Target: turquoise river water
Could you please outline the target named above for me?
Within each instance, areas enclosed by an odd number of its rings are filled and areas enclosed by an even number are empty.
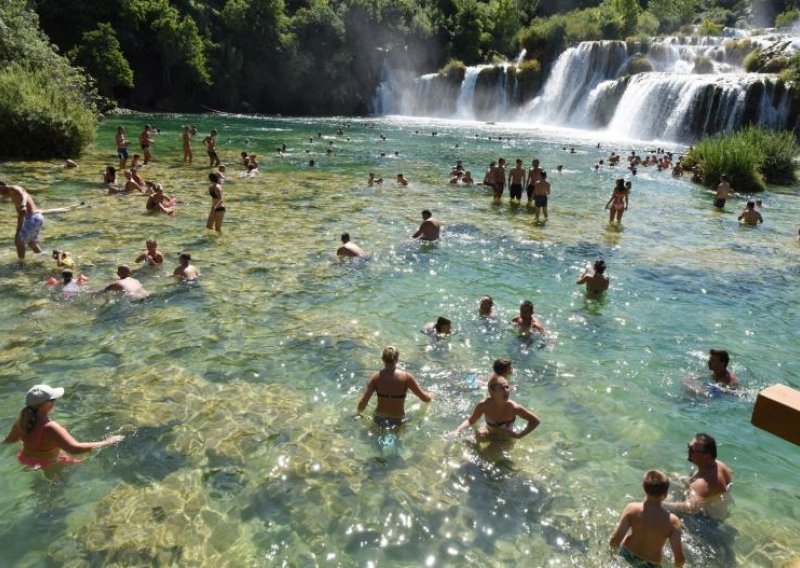
[[[67,388],[53,415],[83,441],[123,432],[127,440],[52,478],[22,469],[7,445],[0,461],[0,553],[3,565],[13,566],[617,566],[606,545],[624,503],[641,498],[641,474],[651,468],[687,475],[686,442],[702,430],[717,437],[720,458],[734,469],[736,506],[725,525],[714,531],[687,530],[686,548],[691,566],[788,566],[800,556],[800,449],[749,424],[756,392],[774,382],[800,387],[800,343],[797,338],[799,188],[778,188],[763,194],[765,224],[753,229],[738,226],[739,198],[718,213],[707,190],[644,167],[635,178],[623,169],[591,168],[598,159],[651,144],[596,139],[587,133],[417,119],[298,119],[210,116],[115,117],[99,127],[97,142],[71,171],[54,162],[0,163],[0,177],[28,188],[43,210],[85,201],[92,207],[48,216],[42,236],[46,253],[19,266],[13,246],[14,213],[5,201],[0,219],[0,415],[10,429],[30,385],[44,383]],[[513,397],[539,415],[542,425],[510,450],[496,453],[445,437],[486,393],[474,385],[500,356],[514,361]],[[479,180],[489,159],[540,158],[552,181],[549,223],[538,226],[525,206],[493,205],[484,188],[447,185],[448,168],[460,158]],[[143,198],[107,196],[99,179],[104,165],[115,164],[114,129],[122,123],[133,141],[147,120],[162,128],[153,148],[156,161],[142,171],[181,199],[176,217],[145,215]],[[369,419],[353,419],[359,394],[388,344],[399,347],[402,362],[436,398],[429,406],[407,400],[410,421],[396,439],[374,430]],[[70,250],[93,292],[112,280],[117,264],[132,263],[152,235],[168,258],[165,268],[136,271],[152,298],[138,305],[110,297],[64,299],[42,282],[53,273],[52,249]],[[206,231],[208,163],[199,140],[212,128],[219,128],[221,155],[228,165],[225,221],[220,236]],[[692,394],[683,386],[687,378],[707,379],[706,354],[711,347],[727,348],[744,396],[712,399]],[[612,288],[602,301],[587,300],[575,282],[581,268],[599,257],[606,260]],[[545,341],[521,339],[508,322],[527,298],[550,331]],[[609,225],[604,206],[621,174],[634,181],[629,208],[620,227]],[[427,207],[444,226],[440,244],[426,247],[410,239]],[[178,284],[170,275],[178,252],[186,250],[203,273],[198,285]],[[364,262],[337,262],[334,253],[342,230],[369,253]],[[180,126],[186,121],[198,124],[194,167],[181,165]],[[441,314],[460,332],[437,342],[418,330]],[[259,155],[261,175],[243,179],[235,162],[242,149]],[[492,294],[500,321],[487,323],[476,316],[479,296]],[[370,170],[387,179],[381,188],[365,186]],[[412,181],[405,189],[391,182],[399,171]],[[289,149],[283,158],[274,150],[284,142]]]

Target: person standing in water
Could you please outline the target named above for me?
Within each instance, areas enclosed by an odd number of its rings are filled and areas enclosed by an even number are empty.
[[[128,147],[129,143],[125,136],[125,130],[123,126],[119,126],[115,138],[117,148],[119,163],[119,168],[123,170],[127,168],[128,152]]]
[[[717,459],[717,450],[715,438],[705,433],[697,433],[687,446],[687,458],[698,470],[687,480],[688,490],[685,501],[681,502],[665,502],[664,506],[666,510],[694,515],[705,516],[715,521],[723,521],[727,518],[732,500],[730,493],[732,482],[732,471],[727,465]]]
[[[409,389],[423,402],[428,403],[433,399],[433,393],[423,390],[418,383],[416,378],[410,373],[397,369],[397,365],[399,358],[399,352],[394,346],[387,346],[382,352],[383,369],[372,374],[357,407],[357,413],[360,417],[365,410],[373,394],[377,394],[378,400],[374,415],[374,422],[382,426],[396,426],[402,424],[405,419],[405,398]]]
[[[595,297],[600,295],[609,288],[609,278],[604,273],[606,269],[606,263],[602,260],[595,261],[592,269],[586,268],[582,271],[576,283],[578,285],[586,285],[586,292],[588,296]]]
[[[220,160],[217,152],[216,145],[217,129],[211,129],[210,134],[203,139],[203,143],[205,147],[210,160],[209,167],[215,167],[220,165]]]
[[[140,146],[143,152],[144,164],[147,165],[152,159],[152,155],[150,149],[151,145],[153,144],[153,140],[150,135],[151,130],[151,126],[149,124],[144,126],[143,131],[140,133],[139,138]]]
[[[521,201],[522,191],[526,173],[521,159],[516,159],[515,167],[511,169],[508,175],[508,181],[510,193],[510,202],[512,202],[516,199],[519,204]]]
[[[57,463],[78,463],[81,461],[62,453],[79,454],[120,442],[125,438],[121,435],[114,435],[97,442],[79,442],[72,437],[66,429],[56,422],[50,419],[49,415],[56,403],[64,394],[64,388],[54,388],[47,385],[36,385],[26,393],[25,404],[10,432],[2,442],[7,443],[22,441],[23,447],[17,455],[19,462],[30,468],[46,468]]]
[[[182,137],[183,155],[184,165],[192,165],[191,135],[192,136],[190,129],[188,125],[184,125],[183,130]]]
[[[440,224],[432,215],[431,210],[422,210],[422,217],[423,220],[418,229],[412,236],[413,239],[419,238],[423,241],[434,241],[439,239],[440,233]]]
[[[545,222],[548,218],[548,212],[547,208],[548,202],[548,198],[551,189],[551,185],[547,180],[547,175],[545,171],[541,171],[539,174],[540,178],[539,181],[535,182],[533,188],[533,193],[535,217],[537,222],[540,220],[540,213],[544,213]]]
[[[471,415],[462,422],[450,435],[454,437],[470,426],[474,425],[481,417],[485,417],[486,424],[476,429],[476,441],[506,441],[510,439],[521,439],[539,426],[541,422],[538,417],[522,405],[511,400],[510,395],[511,387],[506,376],[494,373],[488,383],[488,397],[476,405]],[[517,416],[527,421],[526,427],[520,431],[515,431],[513,426]],[[509,362],[507,374],[511,374],[510,362]]]
[[[614,190],[611,197],[605,206],[610,212],[609,223],[613,223],[615,216],[618,223],[620,223],[624,212],[628,209],[629,199],[627,191],[626,191],[624,179],[621,178],[616,180]]]
[[[722,210],[727,200],[733,192],[733,190],[725,173],[720,176],[720,182],[717,187],[714,202],[713,204],[715,208]]]
[[[27,246],[36,254],[43,252],[39,243],[39,235],[44,223],[44,216],[38,209],[33,199],[23,187],[15,185],[7,185],[4,180],[0,180],[0,197],[9,197],[17,212],[17,222],[15,236],[15,243],[19,261],[24,260]]]
[[[624,508],[617,526],[610,538],[609,544],[612,552],[616,552],[634,567],[647,568],[655,568],[662,566],[662,553],[665,542],[669,541],[674,557],[674,566],[683,567],[685,560],[681,540],[682,525],[678,517],[665,511],[661,504],[667,496],[670,484],[668,477],[661,471],[651,470],[644,474],[642,486],[645,493],[645,501],[630,503]]]
[[[226,209],[223,200],[223,194],[221,180],[221,175],[218,173],[211,173],[209,176],[210,184],[208,190],[209,194],[212,199],[211,209],[207,221],[206,229],[212,229],[220,232],[222,223]]]

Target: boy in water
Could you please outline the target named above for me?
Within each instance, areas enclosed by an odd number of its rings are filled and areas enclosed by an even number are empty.
[[[661,566],[663,546],[668,539],[674,555],[674,566],[681,567],[686,563],[681,542],[681,523],[677,516],[664,510],[662,504],[668,493],[670,482],[663,472],[653,470],[645,472],[642,485],[646,495],[645,500],[640,503],[630,503],[624,508],[619,522],[609,541],[612,551],[617,551],[632,566],[639,568],[655,568]]]

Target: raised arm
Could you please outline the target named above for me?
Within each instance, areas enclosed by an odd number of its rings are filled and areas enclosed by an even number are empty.
[[[513,438],[520,439],[528,434],[541,424],[540,419],[535,415],[523,406],[515,403],[514,410],[515,408],[515,415],[527,420],[527,424],[524,430],[512,434]]]

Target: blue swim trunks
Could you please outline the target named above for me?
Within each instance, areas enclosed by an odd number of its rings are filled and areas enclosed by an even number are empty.
[[[40,231],[44,223],[44,216],[39,212],[38,212],[25,216],[22,226],[16,239],[26,244],[38,241]]]
[[[628,564],[635,568],[661,568],[661,564],[656,564],[645,560],[635,555],[623,546],[620,546],[618,553],[620,557],[626,560]]]
[[[120,160],[127,160],[128,158],[128,153],[127,148],[118,148],[118,156]]]

